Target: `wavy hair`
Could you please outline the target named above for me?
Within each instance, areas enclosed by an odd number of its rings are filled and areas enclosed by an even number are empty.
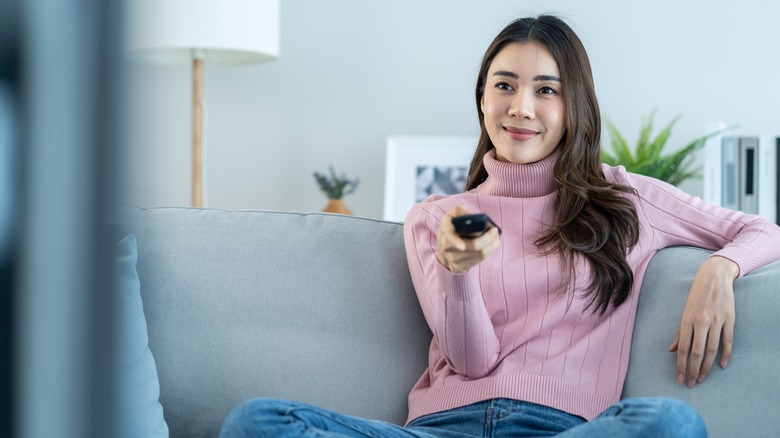
[[[601,119],[588,56],[579,38],[565,22],[554,16],[542,15],[535,18],[522,18],[511,23],[498,34],[485,53],[479,72],[476,88],[476,101],[481,134],[468,174],[466,189],[471,190],[486,180],[487,173],[483,163],[483,156],[494,147],[486,129],[480,104],[484,93],[488,70],[494,57],[509,43],[538,43],[547,48],[559,67],[565,105],[565,131],[557,148],[560,153],[553,170],[557,196],[557,203],[554,221],[546,233],[535,242],[539,248],[545,248],[545,254],[559,253],[567,275],[560,288],[565,291],[566,283],[575,279],[574,267],[578,258],[585,258],[593,273],[584,295],[589,299],[588,307],[594,306],[593,312],[603,314],[610,305],[619,306],[628,298],[633,282],[633,274],[627,259],[627,251],[638,242],[639,228],[635,206],[626,195],[636,193],[631,187],[607,182],[601,169],[600,151]]]

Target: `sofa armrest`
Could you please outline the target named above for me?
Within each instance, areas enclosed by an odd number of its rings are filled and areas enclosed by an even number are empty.
[[[732,356],[727,369],[721,369],[719,365],[720,354],[705,382],[691,389],[676,383],[676,353],[667,352],[681,321],[682,313],[691,284],[699,266],[711,252],[689,247],[674,247],[660,251],[651,259],[641,290],[627,378],[623,393],[623,397],[668,396],[684,400],[698,409],[707,424],[711,438],[747,436],[753,437],[776,436],[780,430],[780,371],[778,367],[780,357],[780,261],[758,269],[735,281],[736,323]]]

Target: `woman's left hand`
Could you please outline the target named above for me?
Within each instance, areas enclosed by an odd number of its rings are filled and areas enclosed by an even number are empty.
[[[722,341],[723,349],[720,362],[721,368],[726,368],[731,355],[735,316],[735,307],[733,289],[733,282],[740,272],[737,264],[723,257],[713,256],[705,260],[700,267],[693,281],[683,313],[682,321],[674,340],[669,348],[670,352],[677,352],[676,379],[679,384],[687,383],[688,388],[704,381],[711,369]]]

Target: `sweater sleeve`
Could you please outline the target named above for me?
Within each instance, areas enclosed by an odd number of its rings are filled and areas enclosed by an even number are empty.
[[[713,255],[721,256],[733,261],[739,266],[739,276],[743,276],[755,269],[780,259],[780,228],[761,217],[727,209],[707,203],[667,183],[649,177],[628,173],[629,185],[636,189],[639,195],[638,214],[644,215],[644,223],[649,224],[655,241],[653,247],[660,248],[678,245],[690,245],[714,251]]]
[[[479,265],[464,273],[452,273],[439,263],[436,256],[438,225],[444,213],[435,206],[418,204],[409,212],[404,227],[405,245],[412,280],[425,317],[433,333],[435,342],[451,368],[459,374],[475,379],[489,374],[497,365],[499,353],[499,342],[487,311],[479,282]]]

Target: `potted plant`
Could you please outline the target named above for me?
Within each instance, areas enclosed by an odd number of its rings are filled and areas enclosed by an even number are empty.
[[[351,215],[352,213],[346,206],[342,199],[346,195],[354,193],[359,185],[360,181],[357,177],[353,179],[348,178],[345,174],[339,175],[336,172],[331,164],[327,175],[316,172],[312,173],[321,191],[325,193],[330,201],[322,211],[327,212]]]
[[[609,165],[622,165],[630,172],[650,176],[677,186],[687,179],[701,177],[701,167],[692,168],[693,154],[702,148],[707,140],[712,137],[732,128],[731,127],[695,138],[676,152],[662,155],[673,128],[681,116],[677,116],[657,133],[653,135],[655,109],[647,118],[643,117],[640,127],[639,137],[633,151],[611,120],[605,118],[606,126],[610,136],[611,154],[602,147],[601,152],[602,161]]]

